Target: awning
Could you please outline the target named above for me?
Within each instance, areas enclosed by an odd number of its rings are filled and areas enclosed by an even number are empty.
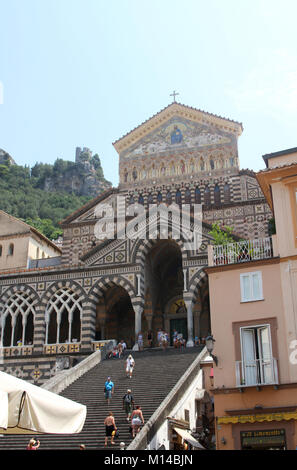
[[[195,447],[200,450],[205,450],[205,449],[190,433],[186,430],[178,428],[174,428],[174,431],[178,434],[179,434],[181,438],[185,441],[186,441],[194,447]]]
[[[87,410],[85,406],[51,392],[10,375],[0,371],[0,428],[5,430],[14,429],[16,433],[29,430],[41,433],[67,434],[78,433],[82,430],[86,417]]]

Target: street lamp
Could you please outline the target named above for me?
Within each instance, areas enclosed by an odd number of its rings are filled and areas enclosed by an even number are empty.
[[[214,348],[214,344],[215,340],[212,335],[210,335],[206,337],[205,340],[206,347],[209,354],[213,359],[217,367],[218,363],[218,360],[216,356],[212,354],[212,352]]]

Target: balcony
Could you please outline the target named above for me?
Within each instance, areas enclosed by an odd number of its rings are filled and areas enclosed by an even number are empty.
[[[278,379],[277,360],[274,358],[267,359],[260,359],[248,361],[236,361],[236,387],[247,387],[269,385],[275,385],[279,384]]]
[[[209,251],[208,255],[209,262],[209,266],[219,266],[231,264],[242,263],[252,261],[268,259],[273,257],[273,246],[271,237],[267,237],[262,239],[248,240],[225,244],[226,245],[209,245]]]

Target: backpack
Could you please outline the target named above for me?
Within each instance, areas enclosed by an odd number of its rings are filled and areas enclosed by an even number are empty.
[[[134,400],[133,399],[132,395],[128,394],[126,394],[124,398],[124,402],[126,403],[130,403]]]

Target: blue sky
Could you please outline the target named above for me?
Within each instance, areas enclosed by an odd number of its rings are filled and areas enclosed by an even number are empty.
[[[297,114],[297,37],[296,32],[297,2],[293,0],[223,0],[108,0],[0,0],[0,101],[0,146],[12,155],[18,164],[33,165],[37,162],[53,163],[57,157],[74,161],[75,148],[86,146],[100,155],[105,177],[118,185],[118,156],[111,143],[171,103],[170,93],[175,90],[179,91],[178,102],[241,122],[245,130],[239,140],[240,168],[260,169],[264,167],[263,154],[297,146],[296,130]]]

